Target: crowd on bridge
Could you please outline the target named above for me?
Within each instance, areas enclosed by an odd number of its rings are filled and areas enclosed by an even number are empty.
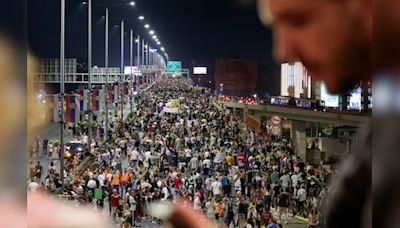
[[[94,137],[95,148],[92,154],[95,160],[89,167],[79,172],[69,165],[64,173],[64,183],[60,182],[60,175],[54,166],[49,167],[49,174],[42,180],[43,167],[39,164],[32,164],[31,180],[27,188],[31,191],[43,191],[57,194],[78,205],[91,205],[96,210],[106,210],[121,227],[130,227],[150,217],[145,212],[146,205],[154,201],[170,201],[176,203],[184,203],[188,207],[202,213],[221,227],[284,227],[290,216],[303,216],[309,220],[308,227],[319,227],[323,222],[320,218],[321,205],[329,190],[328,183],[332,175],[321,166],[311,166],[295,154],[295,146],[289,137],[276,137],[257,132],[243,122],[239,116],[227,109],[220,109],[213,105],[213,97],[203,91],[194,91],[188,81],[164,78],[157,81],[140,99],[134,111],[125,120],[119,119],[110,122],[110,137],[106,144],[101,144],[100,137]],[[176,109],[168,109],[171,100],[175,100]],[[87,141],[87,135],[78,135],[79,140]]]

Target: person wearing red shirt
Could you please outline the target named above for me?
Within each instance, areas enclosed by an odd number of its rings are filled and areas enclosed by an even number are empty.
[[[119,205],[119,196],[116,189],[113,189],[113,192],[111,200],[111,213],[113,218],[116,219],[115,217],[116,215],[116,211]]]
[[[181,183],[182,182],[179,174],[175,176],[173,180],[174,187],[176,191],[179,191]]]
[[[272,215],[268,208],[264,208],[262,214],[261,213],[263,223],[264,225],[268,225],[270,221],[270,220],[272,217]]]

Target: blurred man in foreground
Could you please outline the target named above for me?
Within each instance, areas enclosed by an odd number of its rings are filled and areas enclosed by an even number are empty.
[[[305,65],[313,80],[324,80],[331,93],[345,92],[353,88],[361,81],[371,81],[372,75],[372,0],[258,0],[259,16],[264,24],[273,28],[274,36],[274,52],[276,59],[280,62],[289,62],[300,61]],[[360,129],[361,135],[359,140],[360,148],[349,156],[345,158],[337,177],[333,182],[329,200],[325,213],[326,227],[370,227],[372,223],[371,171],[371,131],[367,122],[366,126]],[[182,211],[180,216],[186,216],[187,211]],[[192,227],[197,227],[194,223]]]
[[[372,80],[372,0],[342,0],[338,1],[324,0],[259,0],[259,11],[262,21],[267,25],[271,25],[274,32],[274,52],[276,59],[280,62],[286,62],[301,61],[308,70],[313,80],[324,80],[331,93],[339,93],[348,91],[356,86],[361,81],[366,82]],[[368,122],[365,126],[360,128],[359,148],[349,156],[343,159],[337,178],[331,183],[331,190],[325,213],[325,227],[340,227],[345,220],[347,227],[367,227],[371,225],[371,152],[371,133]]]
[[[400,107],[400,82],[399,78],[400,66],[400,1],[396,0],[380,0],[374,2],[374,47],[373,52],[375,72],[381,76],[374,78],[373,90],[374,95],[373,146],[373,157],[372,194],[374,207],[373,210],[373,227],[400,227],[400,202],[399,191],[400,193],[399,163],[398,154],[400,146],[399,136],[400,134],[400,123],[399,119]]]

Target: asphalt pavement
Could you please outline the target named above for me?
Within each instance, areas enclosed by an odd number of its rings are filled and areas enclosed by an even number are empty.
[[[42,143],[45,138],[49,140],[49,141],[54,140],[58,140],[60,137],[60,125],[57,123],[48,123],[37,128],[35,134],[35,135],[39,137],[40,142]],[[45,181],[44,180],[48,174],[48,168],[51,162],[53,162],[57,170],[61,169],[60,168],[60,159],[56,156],[49,157],[48,155],[44,156],[42,154],[43,149],[41,144],[39,149],[39,155],[34,155],[32,162],[36,165],[37,161],[41,161],[40,162],[43,167],[42,177],[41,181]],[[67,142],[73,140],[73,134],[68,130],[64,130],[64,142]],[[130,112],[130,106],[128,101],[127,105],[124,105],[124,117],[126,118]],[[128,165],[128,161],[126,161],[126,166]],[[136,104],[133,105],[136,107]]]

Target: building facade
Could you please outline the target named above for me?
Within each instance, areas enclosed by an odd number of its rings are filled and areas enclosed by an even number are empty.
[[[281,65],[281,96],[288,96],[296,98],[311,98],[311,78],[308,74],[307,70],[301,62],[296,62],[294,63],[285,63]]]
[[[52,58],[44,58],[46,59],[41,59],[41,73],[49,74],[53,73],[55,74],[59,74],[60,72],[60,59]],[[65,61],[65,73],[68,74],[76,74],[77,72],[77,59],[73,58],[66,58]]]

